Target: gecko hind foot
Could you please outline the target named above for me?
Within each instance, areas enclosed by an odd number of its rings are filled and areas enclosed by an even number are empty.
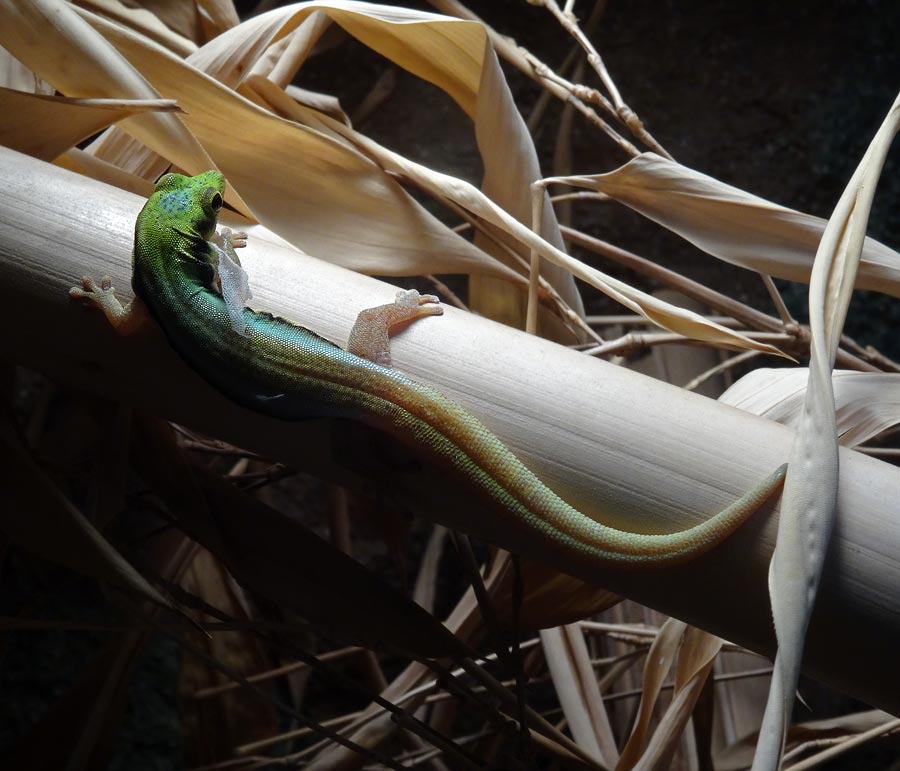
[[[439,298],[433,295],[423,295],[413,289],[396,292],[395,302],[361,311],[351,331],[347,350],[356,355],[386,367],[391,367],[390,345],[389,340],[393,333],[419,319],[429,316],[438,316],[443,314],[443,307],[439,305]]]
[[[81,286],[70,287],[69,296],[79,301],[85,306],[99,308],[113,327],[119,327],[128,314],[117,298],[110,276],[104,276],[98,285],[92,277],[84,276],[81,280]]]
[[[410,314],[416,318],[427,315],[443,315],[443,307],[439,305],[440,301],[438,296],[427,294],[421,294],[415,289],[397,291],[394,303],[394,305],[408,308],[418,308],[415,314]]]
[[[109,276],[103,276],[99,290],[93,278],[89,276],[84,276],[81,280],[81,286],[72,287],[70,290],[70,296],[79,299],[92,299],[91,295],[95,294],[102,291],[107,291],[112,289],[111,280]]]

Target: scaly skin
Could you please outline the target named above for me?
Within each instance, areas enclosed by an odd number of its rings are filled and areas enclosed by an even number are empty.
[[[435,390],[411,380],[400,373],[347,352],[310,331],[281,318],[245,308],[246,336],[233,331],[222,297],[214,288],[214,251],[209,241],[213,238],[225,184],[221,173],[210,171],[195,177],[165,174],[136,221],[132,286],[184,360],[218,390],[242,406],[283,420],[335,416],[355,419],[386,431],[452,471],[509,517],[509,526],[534,531],[549,550],[570,559],[573,565],[602,563],[615,568],[657,568],[690,560],[721,542],[780,488],[786,470],[782,467],[725,510],[693,528],[672,534],[643,534],[621,531],[601,524],[568,505],[531,473],[516,456],[476,419]],[[90,294],[73,289],[80,297]]]

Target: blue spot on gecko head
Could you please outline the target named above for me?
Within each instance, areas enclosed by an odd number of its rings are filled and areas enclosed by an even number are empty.
[[[185,212],[190,208],[191,202],[191,196],[188,190],[179,190],[161,196],[159,200],[159,204],[166,212],[171,213]]]

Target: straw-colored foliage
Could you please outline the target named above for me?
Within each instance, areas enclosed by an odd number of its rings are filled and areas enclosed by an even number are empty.
[[[898,728],[878,710],[792,726],[788,723],[807,629],[838,503],[838,447],[870,444],[898,423],[895,363],[840,337],[853,285],[899,296],[900,254],[864,235],[872,193],[898,117],[894,107],[829,222],[770,202],[676,163],[625,104],[589,37],[605,5],[531,0],[575,47],[558,73],[453,0],[434,0],[437,13],[344,0],[299,3],[240,19],[230,1],[0,0],[0,258],[5,276],[0,299],[10,311],[2,356],[51,377],[28,379],[42,394],[0,418],[4,475],[0,528],[12,545],[101,583],[106,594],[104,643],[57,705],[15,740],[11,767],[105,768],[138,656],[156,632],[181,642],[179,687],[189,768],[436,768],[776,769],[782,752],[835,752]],[[769,616],[760,581],[776,525],[770,506],[753,536],[664,579],[623,577],[587,568],[570,577],[565,559],[532,536],[512,536],[505,520],[419,468],[416,455],[342,423],[279,424],[233,406],[190,374],[157,333],[123,341],[64,293],[83,274],[110,275],[126,297],[131,222],[157,176],[170,169],[192,173],[219,168],[227,178],[225,222],[248,231],[247,266],[255,302],[342,341],[350,318],[385,287],[361,276],[425,277],[445,301],[553,340],[552,345],[459,311],[409,330],[397,343],[396,365],[470,407],[550,485],[619,527],[666,530],[694,524],[786,459],[790,465],[770,582],[779,652],[766,720],[762,725],[764,663],[706,631],[620,601],[624,594],[679,613],[736,641],[765,646]],[[411,110],[396,138],[377,142],[334,95],[304,89],[304,67],[324,51],[352,40],[383,57],[386,67],[427,81],[469,121],[482,170],[465,180],[434,167],[432,154],[403,146],[421,116]],[[656,266],[653,276],[703,304],[691,310],[653,295],[637,258],[578,231],[577,220],[561,231],[550,195],[570,192],[564,186],[588,189],[599,207],[623,204],[717,258],[767,276],[810,282],[809,329],[794,321],[777,296],[770,316]],[[616,147],[633,156],[620,167],[546,177],[498,57],[525,73]],[[677,344],[700,382],[749,359],[786,366],[750,372],[721,401],[789,426],[795,433],[561,347],[567,345],[644,370],[633,351]],[[889,517],[879,503],[898,483],[890,468],[854,454],[840,509],[861,502],[838,548],[851,551],[868,518]],[[811,640],[817,671],[882,705],[892,698],[866,661],[847,662]],[[91,462],[43,455],[51,400]],[[643,324],[642,331],[604,340],[613,325],[586,317],[581,292],[597,290],[619,304],[617,324]],[[877,550],[859,547],[835,585],[863,586],[879,570]],[[632,261],[634,284],[610,275],[603,256]],[[365,110],[380,110],[389,79],[374,76]],[[734,599],[745,573],[755,576],[749,613]],[[10,631],[55,624],[25,615],[3,621]],[[730,726],[730,739],[712,738],[712,716]],[[462,276],[449,284],[468,298],[468,308],[434,274]],[[599,254],[570,256],[562,236]],[[469,532],[487,537],[491,550],[474,549]],[[567,134],[558,133],[557,160],[568,155]],[[838,608],[857,596],[836,589]],[[601,87],[569,83],[572,73]]]

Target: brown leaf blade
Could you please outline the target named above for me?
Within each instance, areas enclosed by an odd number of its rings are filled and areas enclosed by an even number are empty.
[[[599,763],[609,766],[617,760],[617,751],[608,714],[601,695],[582,631],[577,624],[542,631],[540,635],[549,671],[564,714],[573,737],[580,747]]]
[[[275,735],[278,730],[277,713],[272,705],[240,688],[203,699],[195,698],[199,691],[229,682],[220,670],[209,666],[204,658],[186,654],[182,660],[178,680],[187,764],[198,766],[228,760],[238,745]],[[231,619],[247,622],[251,621],[240,589],[218,562],[206,549],[198,549],[181,582],[183,588],[224,613]],[[189,629],[192,649],[200,649],[238,674],[245,677],[265,671],[272,664],[264,643],[245,631],[221,631],[208,635]],[[263,683],[260,687],[269,688],[270,683]]]
[[[111,46],[85,22],[71,6],[49,0],[26,1],[6,0],[1,6],[5,22],[0,27],[0,43],[34,72],[67,96],[94,98],[98,97],[154,100],[160,97],[139,72],[122,59]],[[158,149],[184,168],[195,174],[208,169],[213,165],[209,157],[174,114],[148,112],[127,123],[128,131],[151,148]]]
[[[900,373],[867,373],[845,370],[835,370],[832,374],[839,442],[842,446],[855,447],[900,423]],[[801,420],[809,375],[806,368],[781,369],[777,370],[761,368],[747,374],[720,397],[720,401],[789,426],[797,427]]]
[[[617,771],[628,771],[636,766],[646,749],[652,715],[663,686],[664,681],[675,662],[677,650],[688,627],[684,622],[669,617],[661,627],[647,655],[644,671],[643,686],[640,703],[634,726],[616,767]]]
[[[711,255],[736,265],[778,277],[803,282],[809,282],[814,257],[828,221],[778,205],[652,153],[645,153],[610,173],[577,178],[580,185],[602,192],[676,233]],[[900,255],[872,238],[865,238],[856,287],[900,296]]]
[[[0,92],[0,144],[42,160],[51,161],[83,140],[125,118],[148,111],[175,112],[179,109],[173,100],[117,100],[79,99],[26,93],[3,88]]]
[[[769,570],[769,588],[778,650],[753,771],[774,771],[780,764],[800,670],[807,631],[836,517],[840,468],[832,375],[836,352],[857,274],[874,193],[890,145],[900,127],[900,100],[898,96],[871,142],[837,204],[819,245],[809,287],[810,345],[809,382],[802,419],[791,448],[775,548]]]
[[[392,275],[443,272],[485,271],[506,276],[510,273],[434,218],[369,158],[317,131],[286,121],[258,107],[186,63],[126,30],[93,18],[92,22],[161,93],[178,101],[185,111],[184,122],[225,174],[230,184],[265,225],[282,237],[309,252],[359,271]],[[240,132],[222,131],[222,115],[242,127]]]

